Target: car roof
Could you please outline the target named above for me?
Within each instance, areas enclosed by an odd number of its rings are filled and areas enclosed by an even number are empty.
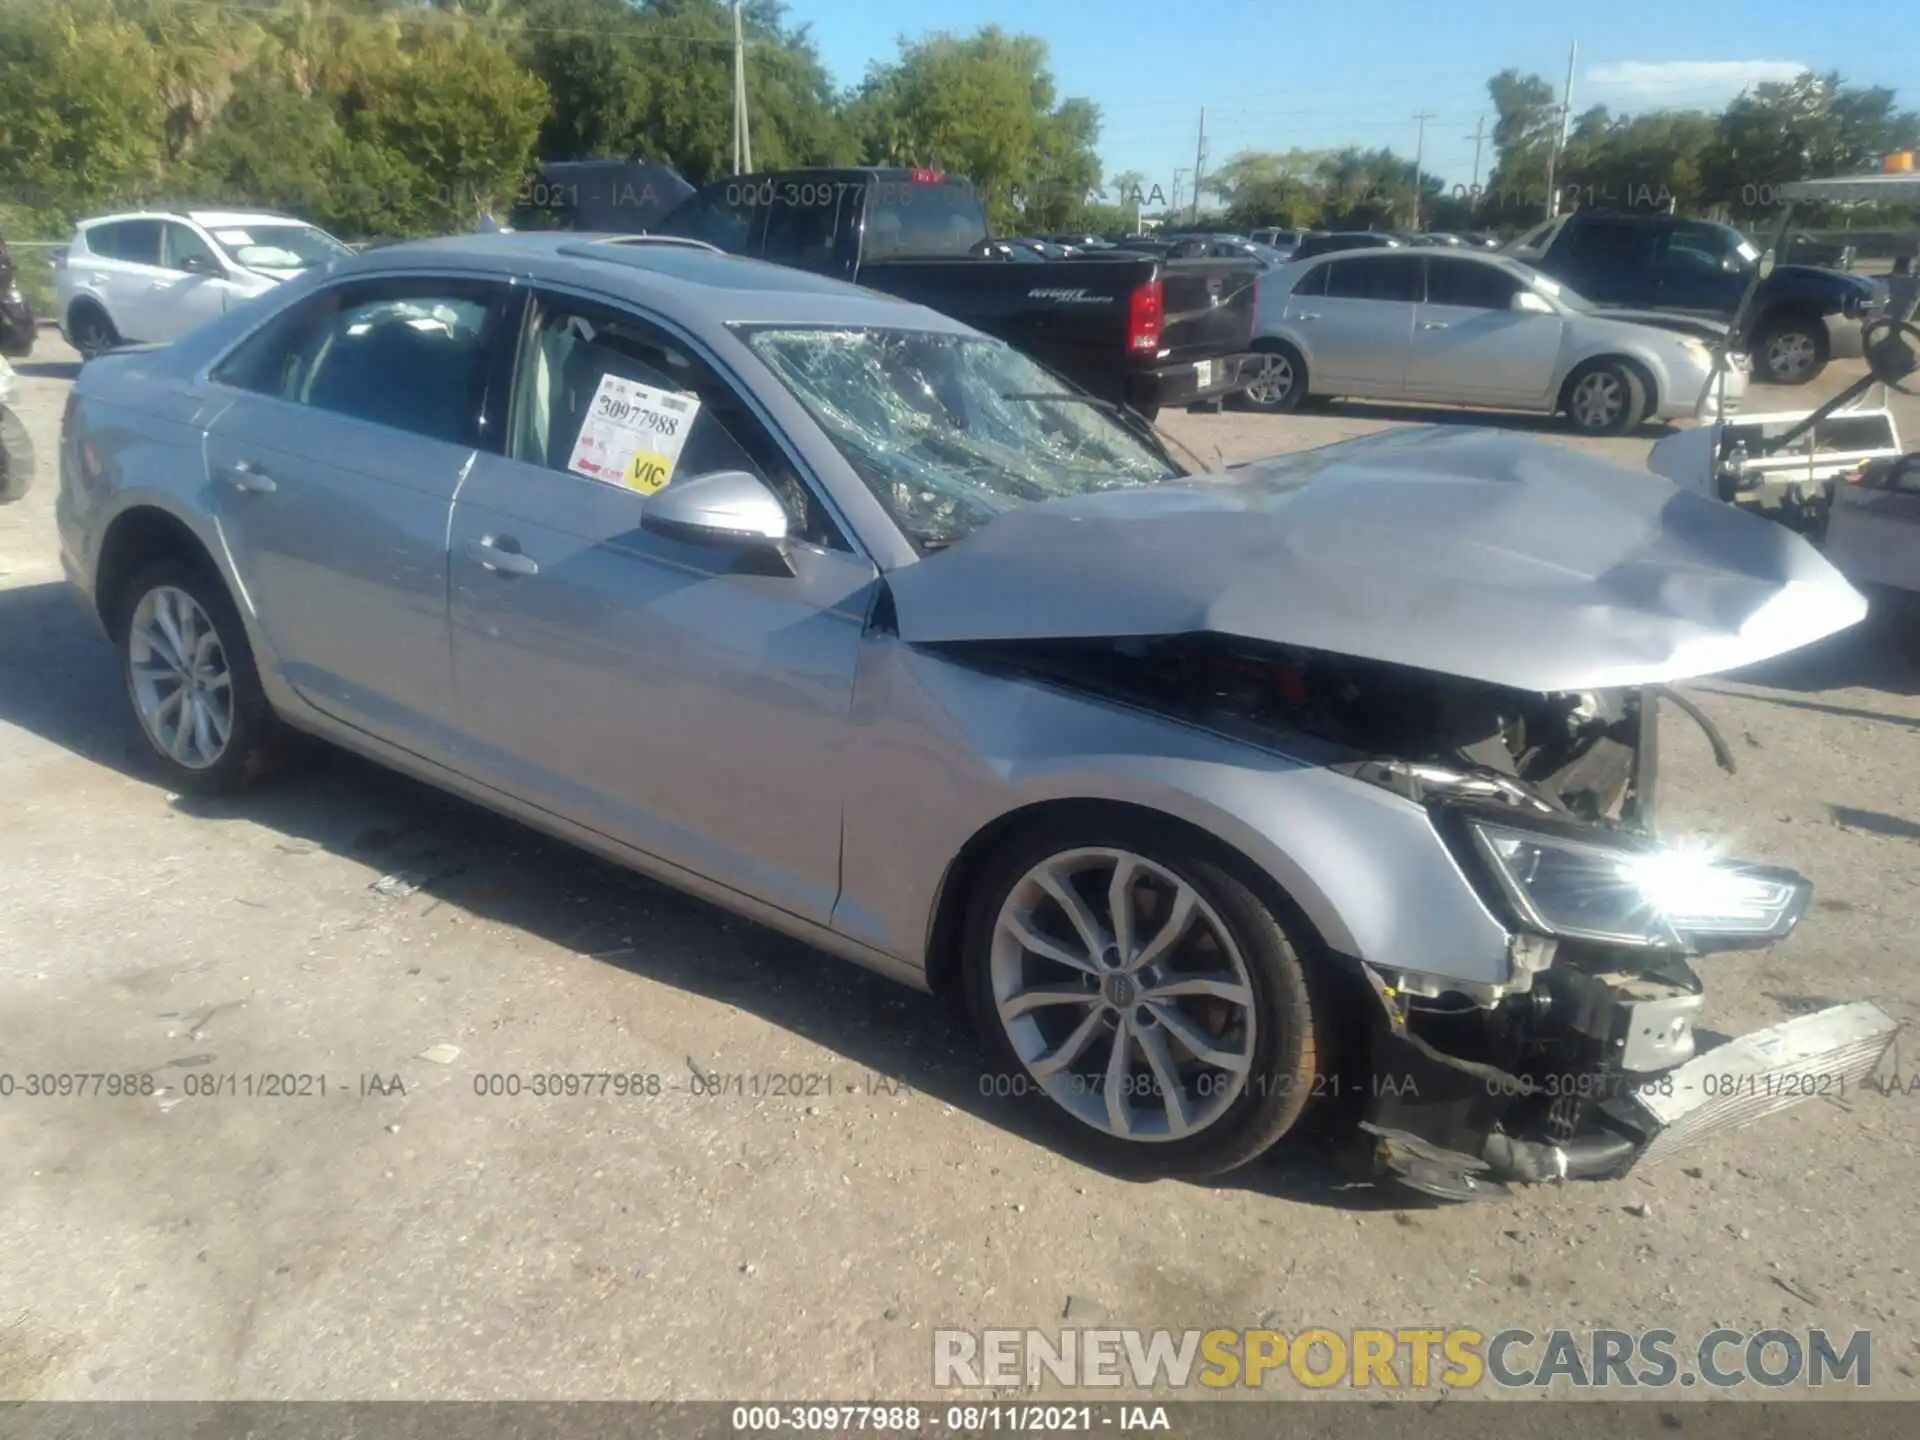
[[[79,222],[78,228],[85,230],[101,225],[136,220],[186,219],[206,227],[235,227],[266,222],[278,224],[308,224],[296,217],[277,212],[234,210],[208,210],[174,207],[144,209],[90,217]]]
[[[725,253],[701,243],[674,238],[557,231],[519,231],[405,241],[335,262],[329,269],[335,275],[415,269],[479,270],[540,281],[575,284],[644,304],[662,316],[694,330],[746,323],[835,324],[963,333],[970,328],[922,306],[809,272]]]

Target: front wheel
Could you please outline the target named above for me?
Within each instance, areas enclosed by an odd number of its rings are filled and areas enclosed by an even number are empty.
[[[1570,426],[1577,433],[1590,436],[1617,436],[1631,433],[1643,423],[1647,407],[1646,387],[1636,371],[1619,361],[1603,360],[1586,364],[1569,378],[1563,396],[1563,408]]]
[[[144,566],[124,587],[115,627],[129,699],[143,735],[173,789],[218,794],[241,789],[269,770],[284,748],[284,731],[262,689],[241,617],[219,579],[186,559],[167,557]]]
[[[994,1054],[993,1092],[1029,1096],[1068,1146],[1114,1168],[1161,1176],[1205,1176],[1230,1170],[1262,1154],[1293,1127],[1316,1087],[1318,1054],[1308,980],[1293,937],[1259,897],[1204,849],[1156,826],[1093,821],[1045,826],[1008,845],[972,898],[964,941],[971,1009]]]
[[[81,301],[74,306],[69,316],[68,331],[71,343],[85,361],[120,344],[120,336],[108,316],[98,305],[88,301]]]
[[[1828,363],[1828,343],[1824,324],[1813,317],[1790,315],[1765,322],[1759,330],[1753,349],[1754,366],[1759,378],[1775,384],[1790,385],[1805,384],[1818,376]]]

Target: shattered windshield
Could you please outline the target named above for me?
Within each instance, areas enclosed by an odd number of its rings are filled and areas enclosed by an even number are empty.
[[[999,341],[973,335],[874,328],[740,327],[744,341],[802,403],[911,540],[930,549],[963,537],[1012,505],[1143,485],[1182,475],[1155,442],[1120,418],[1116,409],[1069,388],[1033,361]]]

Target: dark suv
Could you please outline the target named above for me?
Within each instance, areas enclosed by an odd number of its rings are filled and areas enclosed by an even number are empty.
[[[1760,258],[1760,248],[1730,225],[1669,215],[1580,210],[1542,225],[1507,247],[1507,253],[1564,282],[1601,307],[1632,312],[1630,318],[1682,329],[1687,317],[1731,320]],[[1868,278],[1810,265],[1779,263],[1759,283],[1743,344],[1751,352],[1756,376],[1780,384],[1801,384],[1815,378],[1832,358],[1858,358],[1863,352],[1862,326],[1886,312],[1887,286]]]

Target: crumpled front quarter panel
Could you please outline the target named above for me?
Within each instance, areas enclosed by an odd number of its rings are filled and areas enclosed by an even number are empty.
[[[1320,768],[1258,751],[1194,727],[1034,681],[995,674],[886,636],[867,645],[856,688],[854,756],[844,830],[843,889],[833,928],[870,945],[923,965],[943,878],[968,841],[997,818],[1047,801],[1097,799],[1137,805],[1188,821],[1240,851],[1282,885],[1333,949],[1371,962],[1482,984],[1506,979],[1506,932],[1473,892],[1423,810],[1402,798]]]

